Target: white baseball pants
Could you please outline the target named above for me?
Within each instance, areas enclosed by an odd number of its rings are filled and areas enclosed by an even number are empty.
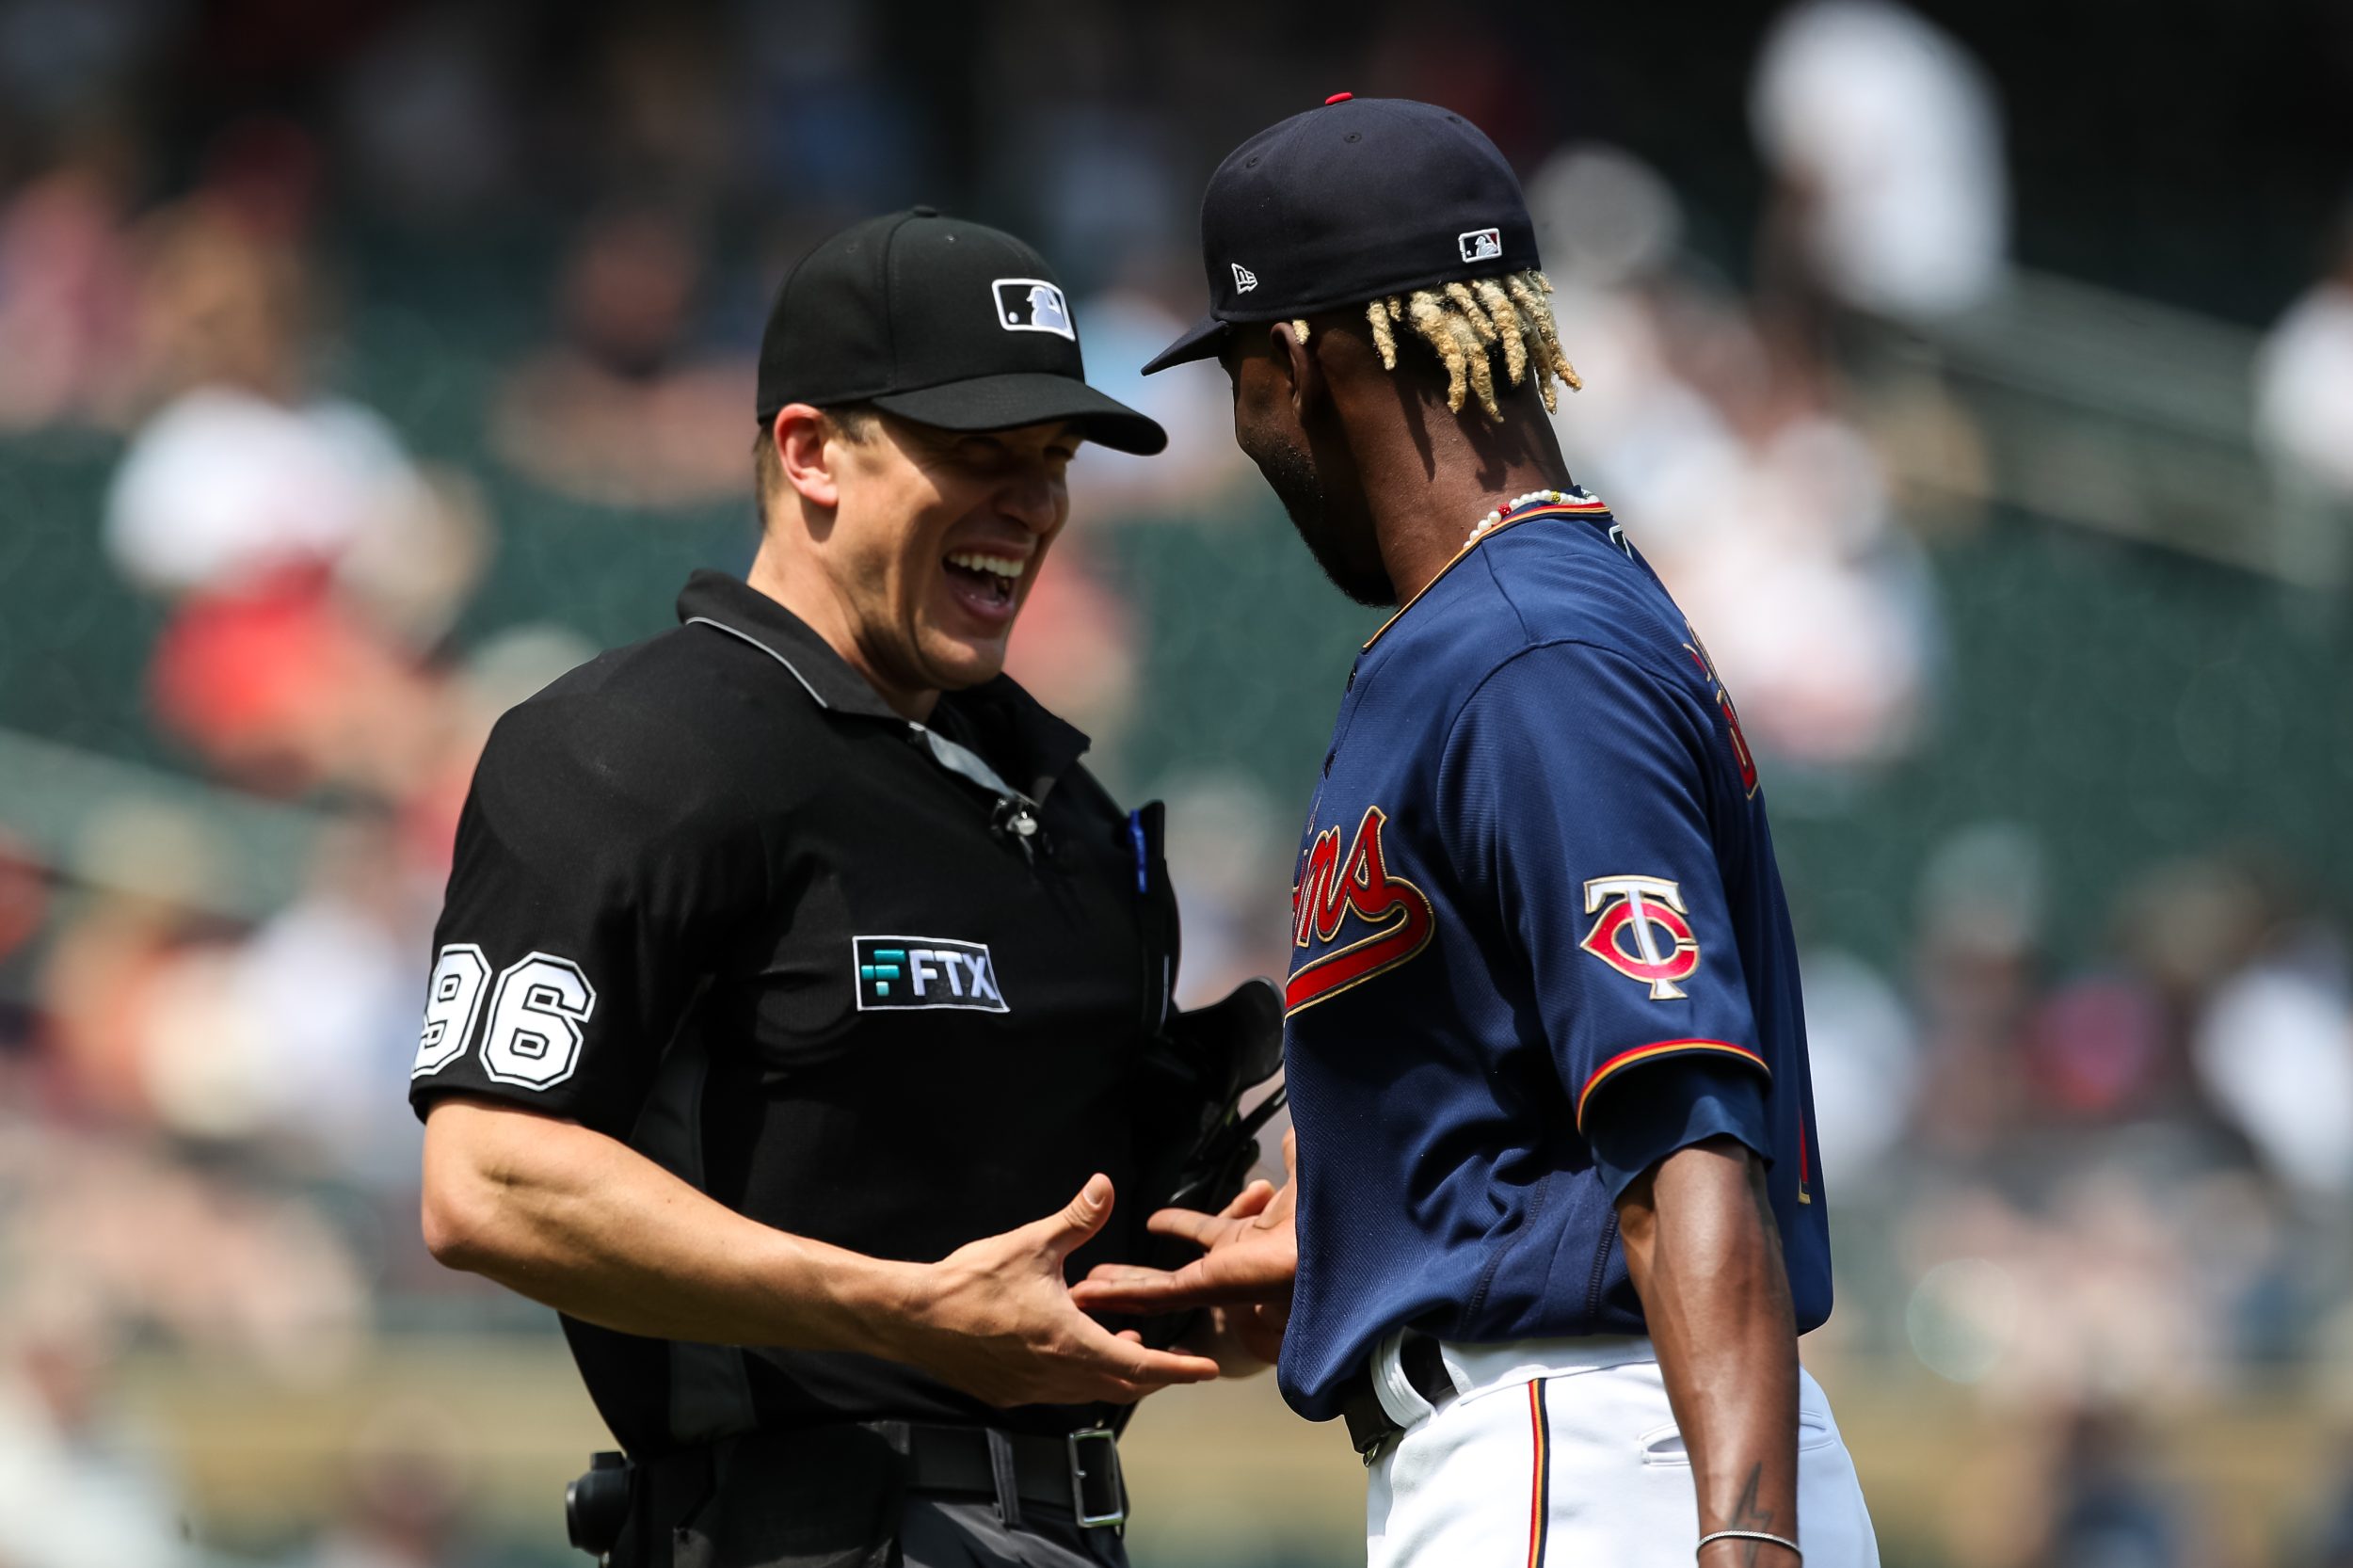
[[[1434,1409],[1410,1384],[1398,1362],[1402,1335],[1391,1335],[1376,1351],[1371,1372],[1385,1409],[1405,1429],[1369,1465],[1368,1499],[1369,1568],[1690,1568],[1699,1533],[1693,1478],[1650,1342],[1641,1338],[1564,1339],[1497,1346],[1441,1346],[1443,1361],[1460,1393]],[[1798,1538],[1808,1568],[1877,1568],[1880,1555],[1857,1476],[1818,1384],[1801,1371]]]

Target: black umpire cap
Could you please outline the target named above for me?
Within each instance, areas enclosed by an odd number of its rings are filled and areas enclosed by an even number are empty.
[[[918,207],[856,224],[819,245],[787,275],[762,335],[756,411],[763,426],[792,402],[824,407],[864,402],[918,424],[953,431],[984,431],[1067,420],[1084,438],[1121,451],[1150,456],[1166,446],[1166,434],[1157,423],[1087,385],[1075,325],[1064,291],[1038,252],[1009,233]]]
[[[1489,138],[1463,117],[1436,105],[1408,100],[1363,99],[1341,93],[1248,139],[1225,159],[1211,177],[1202,207],[1202,240],[1211,299],[1211,312],[1144,367],[1144,374],[1218,354],[1232,324],[1278,321],[1462,280],[1539,266],[1532,219],[1515,173]]]

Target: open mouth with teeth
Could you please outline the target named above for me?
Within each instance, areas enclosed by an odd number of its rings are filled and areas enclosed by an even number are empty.
[[[959,602],[986,620],[999,621],[1010,616],[1014,609],[1017,584],[1028,565],[1022,560],[983,552],[959,551],[947,555],[944,563],[947,581]]]

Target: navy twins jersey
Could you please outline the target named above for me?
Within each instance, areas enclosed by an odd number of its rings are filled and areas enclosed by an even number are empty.
[[[1607,1130],[1641,1118],[1671,1128],[1653,1155],[1725,1131],[1764,1155],[1801,1333],[1827,1319],[1832,1288],[1823,1193],[1812,1165],[1813,1115],[1794,945],[1752,758],[1699,638],[1597,500],[1524,507],[1461,556],[1367,644],[1351,676],[1299,859],[1286,1034],[1288,1085],[1300,1144],[1299,1274],[1279,1374],[1287,1400],[1311,1419],[1337,1415],[1343,1385],[1385,1332],[1406,1325],[1462,1343],[1646,1332],[1617,1238],[1613,1197],[1635,1174],[1596,1156]]]

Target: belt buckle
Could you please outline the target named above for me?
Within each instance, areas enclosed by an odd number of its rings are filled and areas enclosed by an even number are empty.
[[[1079,1527],[1088,1529],[1123,1527],[1128,1514],[1113,1431],[1100,1426],[1070,1432],[1066,1438],[1074,1510]],[[1096,1458],[1093,1464],[1087,1460],[1091,1447]]]

